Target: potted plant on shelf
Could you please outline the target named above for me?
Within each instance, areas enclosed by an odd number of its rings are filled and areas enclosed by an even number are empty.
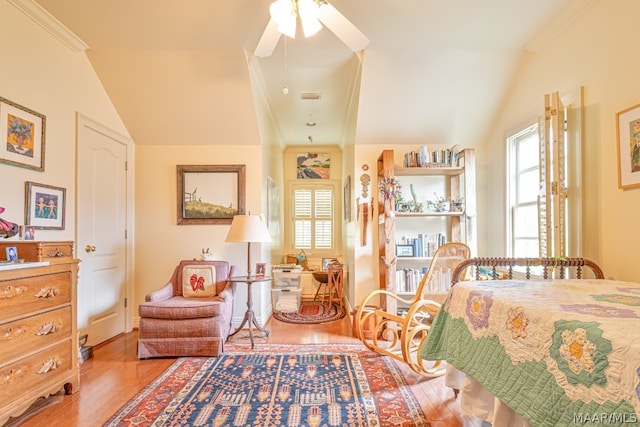
[[[464,197],[461,196],[451,200],[451,204],[453,211],[458,212],[463,212],[465,208],[464,201]]]
[[[449,199],[443,196],[440,196],[434,193],[435,199],[426,201],[427,207],[430,211],[440,213],[445,212],[449,212],[451,207],[451,203]]]

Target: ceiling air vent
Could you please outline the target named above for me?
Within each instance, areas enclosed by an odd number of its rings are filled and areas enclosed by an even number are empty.
[[[321,94],[319,93],[302,93],[301,95],[301,99],[304,100],[319,100],[321,96]]]

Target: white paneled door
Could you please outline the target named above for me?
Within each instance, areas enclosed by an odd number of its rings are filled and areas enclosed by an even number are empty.
[[[125,331],[126,313],[127,247],[126,243],[127,223],[127,139],[81,115],[78,115],[78,212],[77,219],[78,227],[76,256],[81,259],[78,292],[78,327],[81,334],[86,333],[89,337],[88,342],[93,346]]]

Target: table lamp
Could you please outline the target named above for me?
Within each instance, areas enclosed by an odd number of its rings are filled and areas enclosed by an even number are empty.
[[[244,242],[248,243],[247,260],[248,258],[247,271],[247,277],[251,277],[251,243],[261,243],[272,242],[270,235],[265,223],[261,219],[258,215],[236,215],[233,219],[225,241],[228,242]]]

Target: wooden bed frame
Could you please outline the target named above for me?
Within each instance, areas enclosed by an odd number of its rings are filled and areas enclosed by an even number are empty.
[[[560,279],[569,278],[575,268],[574,278],[583,279],[583,267],[590,269],[595,279],[605,279],[604,275],[600,267],[593,261],[583,258],[520,258],[498,257],[477,257],[462,261],[453,271],[451,276],[452,286],[463,278],[474,280],[481,280],[481,266],[489,270],[490,279],[497,279],[501,278],[514,279],[514,267],[526,267],[522,278],[519,274],[515,279],[521,278],[525,280],[558,278]],[[532,276],[531,267],[541,267],[542,272],[541,276]]]

